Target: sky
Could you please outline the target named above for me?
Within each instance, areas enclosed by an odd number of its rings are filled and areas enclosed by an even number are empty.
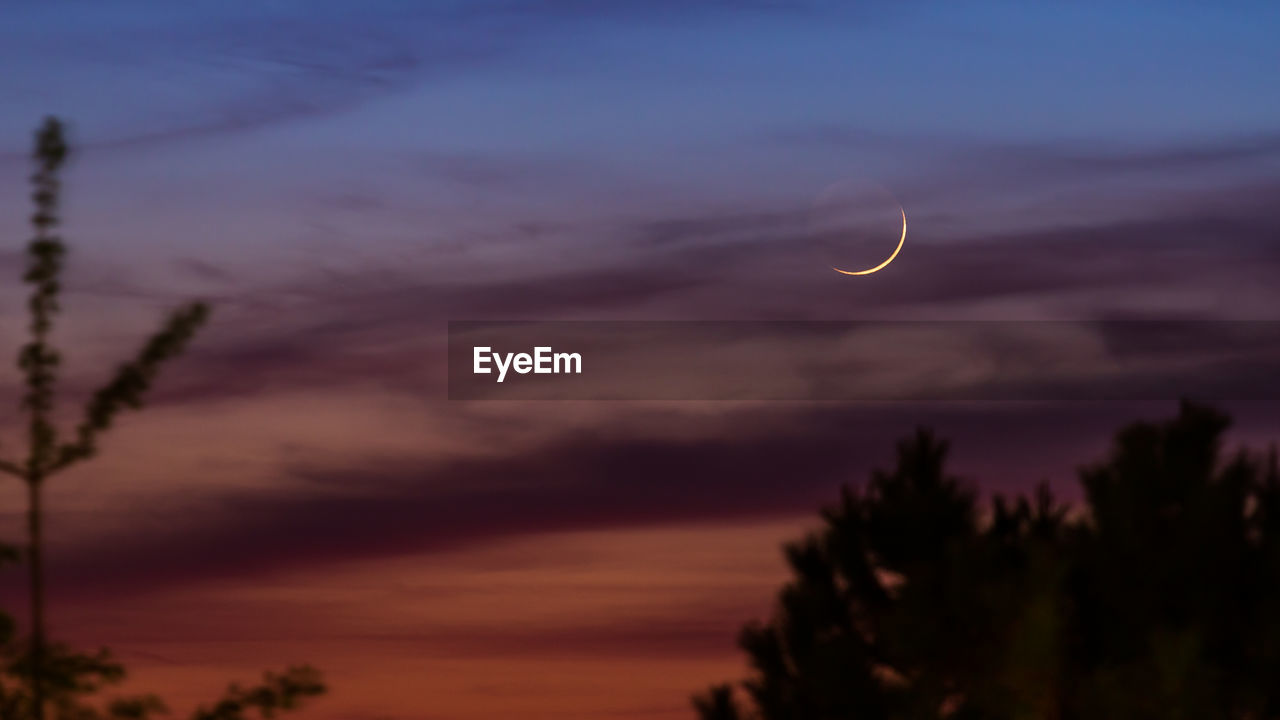
[[[952,441],[955,470],[985,492],[1021,493],[1044,478],[1072,498],[1076,467],[1105,455],[1109,435],[1124,422],[1173,414],[1177,397],[1099,403],[449,402],[444,379],[448,320],[1280,320],[1276,271],[1280,264],[1280,95],[1274,92],[1280,5],[1259,1],[889,2],[478,0],[470,2],[10,2],[0,4],[0,250],[0,337],[10,353],[22,342],[29,139],[44,115],[66,119],[76,154],[65,175],[64,231],[72,250],[57,340],[65,346],[65,417],[175,304],[196,296],[214,303],[214,322],[165,374],[148,409],[119,423],[99,459],[50,485],[53,624],[60,637],[113,646],[132,666],[137,687],[161,689],[183,708],[267,667],[308,660],[328,671],[334,690],[306,718],[689,718],[688,695],[746,671],[733,645],[738,626],[767,612],[786,571],[778,548],[817,522],[817,509],[892,460],[894,440],[927,423]],[[1273,404],[1232,394],[1236,442],[1262,445],[1278,436]],[[872,266],[894,248],[899,207],[911,221],[904,251],[885,271],[856,279],[830,272],[830,261]],[[815,219],[835,200],[864,208],[837,244],[814,235]],[[15,485],[0,486],[0,532],[16,541],[22,500]],[[0,414],[1,454],[19,443],[17,408]],[[965,370],[990,357],[965,345],[953,357]],[[14,373],[0,376],[0,389],[16,398]],[[20,579],[7,574],[0,596],[10,598]]]

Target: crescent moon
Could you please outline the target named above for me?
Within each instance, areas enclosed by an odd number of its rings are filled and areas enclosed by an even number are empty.
[[[879,264],[868,269],[857,271],[850,271],[841,269],[833,266],[832,269],[841,274],[857,276],[872,274],[888,266],[897,256],[904,245],[907,232],[907,221],[904,209],[900,208],[902,215],[902,228],[900,240],[897,246],[889,257]]]

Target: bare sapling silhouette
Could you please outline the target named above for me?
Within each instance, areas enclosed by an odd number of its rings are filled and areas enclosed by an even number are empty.
[[[102,699],[102,691],[123,681],[126,669],[105,649],[85,654],[49,640],[46,625],[43,519],[43,490],[52,477],[96,455],[101,438],[122,411],[139,409],[164,364],[181,354],[209,316],[210,308],[201,301],[177,307],[130,361],[120,366],[110,380],[91,396],[75,429],[63,435],[52,421],[61,355],[49,340],[60,309],[61,279],[67,249],[59,234],[60,173],[70,153],[61,122],[49,117],[36,134],[32,198],[35,208],[30,220],[35,234],[27,246],[24,282],[30,286],[28,340],[19,353],[18,366],[25,382],[21,405],[26,421],[26,450],[21,457],[0,460],[0,472],[14,476],[26,486],[26,553],[0,546],[0,563],[25,561],[28,581],[30,637],[22,639],[11,617],[0,612],[0,720],[56,720],[142,719],[169,711],[154,694]],[[267,716],[296,707],[301,700],[326,691],[320,673],[308,666],[297,666],[280,673],[267,673],[260,684],[248,687],[232,685],[221,699],[196,711],[192,720],[239,720],[252,711]]]

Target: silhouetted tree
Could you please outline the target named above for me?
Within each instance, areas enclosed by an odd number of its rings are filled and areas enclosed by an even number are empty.
[[[32,198],[36,207],[31,219],[35,234],[27,248],[27,267],[23,280],[32,287],[28,304],[30,337],[17,358],[26,383],[21,405],[27,417],[27,450],[19,460],[0,460],[0,470],[21,479],[27,489],[27,562],[31,632],[28,642],[19,641],[12,618],[0,612],[0,720],[43,720],[50,711],[60,720],[96,720],[100,718],[140,718],[167,711],[160,699],[150,695],[116,698],[93,704],[99,692],[122,681],[126,670],[105,650],[84,654],[48,641],[45,622],[42,497],[45,483],[56,474],[95,455],[99,439],[122,410],[139,408],[164,363],[180,354],[210,314],[206,304],[194,301],[175,310],[132,360],[119,367],[112,378],[90,398],[78,427],[66,437],[51,423],[60,355],[49,340],[59,308],[60,282],[66,248],[58,234],[60,189],[59,174],[70,152],[59,120],[48,118],[36,134]],[[248,688],[232,685],[220,701],[195,713],[194,720],[238,720],[253,710],[265,716],[294,707],[303,698],[320,694],[325,688],[316,670],[300,665],[280,674],[267,673],[261,684]],[[13,550],[0,545],[0,563],[17,559]]]
[[[1211,408],[1184,402],[1176,419],[1161,423],[1138,422],[1118,432],[1108,459],[1080,471],[1086,504],[1075,512],[1055,502],[1045,486],[1013,503],[996,496],[983,513],[975,495],[943,469],[948,447],[924,430],[899,445],[895,470],[875,473],[863,491],[844,488],[839,504],[825,511],[822,529],[785,549],[793,578],[781,591],[769,622],[749,624],[739,638],[754,673],[737,688],[721,684],[693,700],[702,720],[884,720],[942,718],[961,720],[1059,720],[1209,718],[1244,720],[1280,718],[1280,485],[1274,449],[1266,459],[1242,452],[1225,457],[1220,444],[1229,419]]]

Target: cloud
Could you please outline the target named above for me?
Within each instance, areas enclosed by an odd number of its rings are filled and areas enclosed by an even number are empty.
[[[98,21],[93,30],[33,7],[13,18],[13,32],[0,34],[0,64],[25,69],[0,78],[0,93],[16,126],[0,125],[8,143],[26,136],[26,127],[47,112],[91,120],[79,142],[81,151],[119,149],[245,130],[301,118],[332,113],[398,91],[422,79],[487,62],[520,46],[520,35],[501,31],[488,20],[441,4],[376,2],[362,4],[358,13],[340,3],[279,4],[225,3],[176,12],[148,3],[131,3],[102,14],[86,11]],[[110,84],[110,103],[102,103],[102,83]],[[23,154],[14,147],[0,156],[11,160]]]
[[[519,274],[501,274],[460,256],[443,272],[428,263],[309,272],[263,287],[230,284],[231,272],[204,262],[183,262],[184,270],[214,287],[215,322],[182,362],[183,370],[163,382],[160,401],[175,402],[371,382],[419,397],[444,398],[444,333],[448,320],[985,320],[1277,320],[1274,277],[1280,258],[1274,239],[1280,232],[1280,216],[1262,202],[1270,192],[1261,185],[1226,197],[1256,196],[1259,203],[1237,208],[1196,198],[1160,216],[1089,222],[989,236],[935,237],[927,220],[915,224],[901,257],[883,273],[853,280],[828,272],[807,240],[804,215],[782,208],[643,219],[613,227],[610,255],[578,257],[572,270],[555,266],[540,243]],[[130,286],[116,289],[127,296],[145,298],[145,289]]]
[[[1161,184],[1152,194],[1166,192],[1169,184],[1189,185],[1207,194],[1224,183],[1233,186],[1275,179],[1280,155],[1280,133],[1255,133],[1159,142],[1119,141],[1108,138],[998,142],[938,134],[898,134],[836,124],[777,129],[762,134],[762,140],[788,149],[892,157],[900,164],[926,169],[927,175],[916,180],[913,197],[956,194],[958,184],[981,187],[987,192],[1022,193],[1073,184],[1147,181]]]
[[[120,519],[116,532],[85,544],[55,548],[53,560],[60,592],[121,593],[372,559],[479,547],[494,541],[566,531],[804,517],[836,498],[839,485],[861,483],[872,467],[890,463],[892,442],[919,423],[933,426],[954,442],[957,469],[989,492],[1022,487],[1049,476],[1062,484],[1085,446],[1100,449],[1105,430],[1133,418],[1135,404],[1040,406],[932,406],[910,404],[837,407],[765,406],[727,411],[719,431],[690,436],[629,430],[621,423],[602,423],[596,431],[571,431],[534,446],[462,458],[372,457],[362,462],[295,466],[277,489],[228,491],[183,502],[131,508],[132,520]],[[510,417],[533,421],[539,413],[525,412]]]
[[[331,562],[405,552],[443,550],[496,538],[558,530],[662,523],[689,519],[770,516],[811,510],[843,480],[857,457],[856,446],[837,426],[816,424],[768,436],[745,433],[697,442],[581,434],[560,439],[528,452],[438,463],[423,458],[400,460],[373,459],[364,467],[295,468],[293,477],[304,484],[289,491],[225,495],[179,523],[170,515],[162,529],[139,524],[135,534],[55,559],[60,577],[70,584],[107,589],[253,573],[295,564]]]
[[[108,11],[81,3],[74,22],[38,7],[16,8],[0,32],[0,65],[24,70],[0,76],[0,95],[11,123],[0,122],[0,162],[20,160],[28,128],[47,112],[87,120],[78,146],[83,151],[116,150],[243,131],[350,109],[422,83],[516,57],[557,38],[565,20],[634,19],[674,15],[684,18],[748,11],[793,11],[805,4],[739,0],[649,3],[589,3],[570,0],[515,0],[415,3],[373,0],[356,7],[343,3],[217,3],[178,9],[154,2],[118,2]]]

